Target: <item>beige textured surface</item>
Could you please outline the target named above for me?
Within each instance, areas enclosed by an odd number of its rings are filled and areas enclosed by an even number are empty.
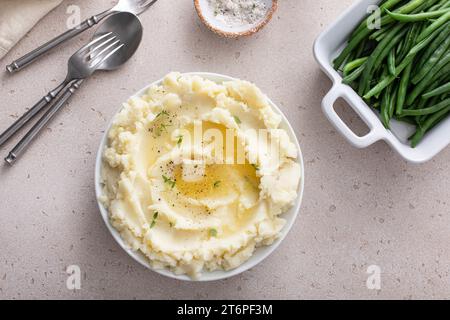
[[[315,63],[311,53],[314,39],[325,26],[350,4],[352,0],[282,0],[273,21],[255,37],[238,40],[220,39],[200,24],[190,0],[162,0],[141,17],[145,28],[144,42],[135,57],[122,69],[113,73],[95,75],[40,136],[13,169],[0,166],[0,298],[276,298],[448,298],[450,294],[450,241],[450,147],[426,165],[416,166],[405,163],[382,142],[364,150],[354,149],[334,130],[321,113],[320,100],[331,85]],[[101,220],[94,195],[93,178],[95,154],[105,126],[124,100],[139,88],[173,70],[216,72],[254,81],[285,111],[300,139],[306,162],[306,192],[300,216],[286,240],[274,254],[257,267],[239,276],[216,283],[186,283],[169,280],[143,268],[128,257],[115,243]],[[65,76],[66,60],[72,52],[89,38],[89,32],[14,76],[0,75],[1,89],[0,127],[4,128]],[[42,21],[1,63],[2,67],[64,28],[67,4],[79,3],[84,18],[108,7],[112,1],[85,1],[66,2]],[[80,291],[67,290],[65,267],[74,264],[79,265],[83,274]],[[367,267],[374,264],[381,267],[381,291],[366,289]],[[13,142],[1,150],[2,159]]]

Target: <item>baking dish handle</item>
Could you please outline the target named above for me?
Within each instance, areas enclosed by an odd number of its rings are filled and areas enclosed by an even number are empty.
[[[350,88],[346,86],[338,84],[335,84],[322,101],[322,108],[324,113],[335,128],[354,146],[358,148],[363,148],[367,147],[383,138],[383,134],[385,130],[377,116],[372,112],[357,94]],[[339,98],[343,98],[366,124],[369,127],[370,131],[367,135],[361,137],[355,134],[345,123],[336,112],[334,108],[334,104]],[[368,110],[361,110],[365,108]]]

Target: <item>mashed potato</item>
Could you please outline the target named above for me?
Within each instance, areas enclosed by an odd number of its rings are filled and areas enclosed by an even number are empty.
[[[116,116],[108,134],[108,142],[104,152],[102,173],[104,189],[103,202],[108,209],[113,226],[120,232],[124,240],[135,250],[139,250],[147,257],[154,268],[168,268],[177,274],[187,274],[192,277],[198,277],[203,270],[212,271],[218,269],[228,270],[239,266],[251,257],[256,247],[271,244],[277,237],[285,222],[281,215],[294,204],[301,175],[300,167],[297,162],[298,150],[285,131],[279,128],[281,117],[272,110],[267,99],[258,88],[248,82],[237,80],[218,84],[200,77],[172,73],[167,75],[160,86],[151,87],[144,96],[131,98]]]

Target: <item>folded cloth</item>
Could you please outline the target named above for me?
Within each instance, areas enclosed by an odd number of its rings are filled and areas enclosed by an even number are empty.
[[[50,11],[60,4],[63,0],[0,0],[0,60],[36,23]]]

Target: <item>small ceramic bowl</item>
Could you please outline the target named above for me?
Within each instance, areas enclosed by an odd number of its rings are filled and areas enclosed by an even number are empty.
[[[221,36],[228,38],[234,38],[251,35],[262,29],[271,19],[278,6],[278,0],[261,0],[265,3],[267,10],[266,14],[259,20],[252,24],[248,24],[240,26],[230,26],[216,17],[215,13],[209,3],[209,0],[194,0],[195,8],[200,19],[210,30]]]

